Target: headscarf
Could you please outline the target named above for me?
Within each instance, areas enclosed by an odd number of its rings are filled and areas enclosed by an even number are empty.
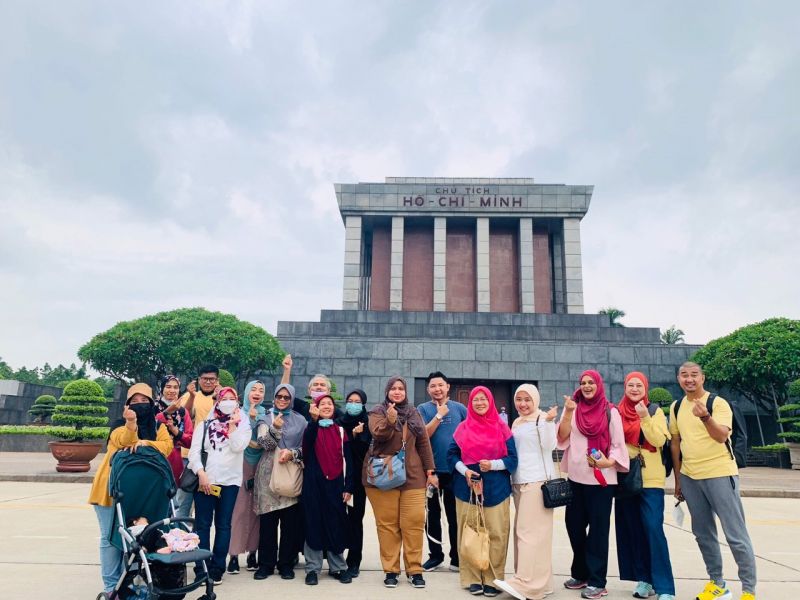
[[[257,437],[257,427],[253,426],[257,419],[266,414],[266,410],[263,405],[266,399],[266,387],[262,381],[258,380],[254,380],[247,383],[244,392],[242,413],[249,418],[251,405],[250,396],[252,390],[256,384],[260,384],[265,388],[264,398],[260,404],[256,406],[256,415],[255,419],[251,419],[251,429],[252,427],[251,441],[256,441]],[[263,452],[263,447],[253,448],[248,445],[244,451],[244,458],[248,464],[253,465],[257,464]]]
[[[461,451],[462,461],[467,465],[476,463],[483,459],[491,460],[503,458],[508,454],[506,442],[512,435],[510,428],[502,421],[496,408],[494,398],[490,390],[483,386],[477,386],[470,392],[469,401],[467,408],[468,412],[466,420],[459,424],[453,436]],[[475,411],[472,403],[476,395],[481,392],[485,393],[489,406],[486,414],[480,415]]]
[[[610,444],[609,422],[605,411],[613,406],[606,398],[602,376],[596,370],[586,370],[581,374],[579,381],[587,375],[593,379],[597,386],[596,394],[590,399],[585,398],[579,386],[572,396],[577,404],[577,408],[575,412],[575,421],[579,431],[588,439],[588,449],[596,448],[608,456]]]
[[[641,421],[635,409],[636,403],[631,400],[625,393],[618,406],[622,421],[624,434],[626,443],[636,446],[640,446]],[[624,383],[626,387],[630,378],[638,378],[643,382],[645,390],[645,394],[641,401],[645,407],[649,406],[649,400],[648,396],[649,382],[647,378],[643,373],[634,371],[625,376]],[[645,439],[641,445],[652,453],[658,450]]]
[[[277,446],[283,449],[294,449],[302,447],[303,434],[307,425],[306,419],[301,415],[292,409],[288,414],[283,416],[283,426],[281,430],[281,438]],[[277,384],[272,397],[274,406],[274,397],[282,390],[286,390],[289,394],[291,398],[288,405],[290,409],[293,405],[295,394],[295,389],[291,384],[285,383]],[[268,425],[271,423],[270,414],[265,414],[257,419],[259,423],[264,423]]]
[[[332,480],[337,478],[342,474],[344,466],[343,451],[343,440],[340,426],[336,425],[332,427],[322,427],[317,424],[317,431],[314,449],[314,453],[324,475],[327,480]],[[314,399],[314,404],[318,407],[320,403],[324,398],[328,398],[335,404],[334,399],[328,394],[324,394]]]
[[[421,417],[415,407],[410,402],[407,395],[408,387],[405,380],[399,376],[393,376],[388,379],[385,389],[385,397],[384,401],[373,408],[369,413],[385,416],[390,403],[388,395],[389,391],[394,384],[398,381],[402,382],[406,391],[406,397],[404,401],[400,403],[393,403],[397,413],[397,423],[401,427],[407,425],[410,432],[416,437],[421,437],[425,431],[425,427]]]
[[[537,387],[535,385],[528,383],[524,383],[517,388],[514,394],[514,399],[521,392],[527,393],[533,401],[533,409],[530,415],[521,415],[513,422],[512,429],[517,427],[527,422],[535,422],[544,413],[539,409],[540,403],[540,394]]]
[[[362,406],[362,410],[360,414],[356,415],[351,415],[344,409],[336,422],[344,428],[350,439],[354,439],[353,430],[359,423],[363,423],[365,426],[362,432],[355,437],[361,439],[367,443],[370,437],[369,430],[367,425],[368,421],[368,414],[366,410],[367,396],[363,390],[359,389],[354,389],[345,395],[345,402],[351,395],[356,394],[360,398]]]
[[[154,417],[156,413],[152,389],[149,385],[140,382],[133,385],[128,389],[126,398],[125,407],[130,407],[130,402],[133,396],[138,393],[147,397],[149,401],[147,408],[144,404],[136,405],[132,408],[137,414],[137,435],[140,440],[146,440],[155,441],[157,437],[157,432],[158,424]],[[120,418],[113,423],[109,431],[109,440],[110,438],[110,433],[119,427],[127,425],[124,418]],[[135,408],[140,405],[143,408]]]
[[[230,387],[223,387],[217,394],[217,399],[208,418],[208,436],[212,449],[222,448],[227,445],[229,437],[229,427],[230,421],[233,415],[227,415],[221,412],[219,408],[219,404],[228,393],[232,393],[238,403],[238,395],[234,389]]]
[[[164,390],[167,384],[171,381],[176,381],[180,387],[180,381],[178,377],[172,374],[168,374],[161,378],[159,385],[159,398],[156,404],[156,410],[163,415],[166,422],[171,424],[178,429],[178,434],[174,437],[181,437],[184,433],[185,422],[184,419],[186,412],[185,408],[181,406],[170,412],[166,412],[172,405],[165,400],[164,395]],[[179,401],[176,398],[176,403]]]

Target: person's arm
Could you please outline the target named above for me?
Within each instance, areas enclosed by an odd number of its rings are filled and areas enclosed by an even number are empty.
[[[282,361],[283,371],[282,377],[280,383],[282,384],[286,384],[290,383],[291,376],[291,372],[293,364],[292,358],[290,354],[287,354]]]
[[[194,431],[188,457],[188,467],[197,474],[203,469],[201,455],[204,431],[207,426],[204,422],[198,426]]]
[[[229,448],[235,453],[242,453],[249,443],[251,439],[252,429],[251,431],[249,420],[246,415],[237,425],[235,430],[230,434],[229,441],[230,441]]]
[[[680,442],[681,440],[677,424],[675,413],[676,401],[670,406],[669,427],[669,432],[671,436],[670,449],[673,465],[674,489],[675,487],[674,496],[678,500],[682,499],[680,480],[680,474],[682,462],[681,457]],[[687,408],[684,405],[684,410]]]
[[[612,409],[610,412],[611,421],[610,426],[610,443],[608,459],[612,460],[617,464],[611,465],[619,471],[625,472],[629,471],[630,459],[625,440],[621,417],[618,410]]]
[[[389,421],[385,414],[379,413],[369,413],[369,430],[373,438],[378,441],[387,441],[394,435],[397,430],[396,425],[389,422]]]
[[[551,452],[557,447],[557,428],[555,423],[541,418],[539,423],[536,427],[540,438],[542,449],[546,452]]]
[[[564,396],[564,408],[560,422],[559,422],[557,438],[559,447],[565,448],[567,447],[572,429],[572,419],[574,411],[578,404],[569,396]]]
[[[646,441],[656,448],[660,448],[666,443],[670,436],[667,427],[666,417],[660,407],[652,417],[648,414],[640,419],[641,423],[641,430]]]
[[[167,428],[163,423],[158,426],[156,440],[152,441],[150,440],[142,440],[141,443],[152,447],[156,449],[165,456],[168,456],[172,451],[174,447],[173,439]]]
[[[415,445],[417,452],[421,459],[424,468],[427,473],[435,471],[435,465],[430,440],[426,432],[423,429],[423,434],[415,437]]]
[[[353,463],[353,458],[351,450],[351,443],[348,439],[347,435],[345,432],[343,444],[343,451],[345,466],[345,471],[344,492],[351,495],[354,491],[355,485],[354,474],[355,476],[356,467]]]
[[[516,469],[518,465],[518,457],[514,439],[512,435],[506,442],[507,455],[501,459],[492,460],[492,466],[491,470],[506,470],[510,473],[513,473]]]
[[[184,413],[184,427],[183,434],[175,440],[177,446],[187,448],[191,447],[194,425],[188,411]]]
[[[692,413],[701,420],[710,436],[718,443],[725,443],[730,436],[732,421],[732,412],[727,402],[717,397],[714,402],[713,409],[715,417],[709,413],[704,402],[692,402]]]
[[[130,422],[126,420],[126,425],[115,428],[110,434],[108,444],[109,449],[116,450],[134,445],[139,441],[137,431],[136,422],[133,420],[133,427],[130,426]]]

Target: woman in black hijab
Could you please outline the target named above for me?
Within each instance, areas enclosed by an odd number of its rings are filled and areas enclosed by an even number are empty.
[[[368,414],[366,409],[367,395],[363,390],[354,389],[347,395],[344,410],[336,422],[344,428],[350,441],[350,451],[352,455],[352,464],[360,472],[369,448],[371,437],[368,426]],[[347,561],[348,570],[351,577],[358,577],[362,559],[363,537],[363,518],[365,513],[366,495],[360,476],[355,476],[354,481],[354,490],[352,498],[352,506],[348,505],[347,509],[349,537]]]

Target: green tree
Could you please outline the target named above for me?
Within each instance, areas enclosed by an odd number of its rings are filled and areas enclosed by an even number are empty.
[[[33,419],[33,423],[45,423],[48,417],[50,417],[53,413],[56,402],[56,398],[51,395],[42,395],[37,397],[28,413]]]
[[[13,376],[13,370],[5,361],[0,358],[0,379],[11,379]]]
[[[279,365],[284,355],[276,339],[260,327],[238,319],[234,316],[206,310],[202,308],[184,308],[119,323],[107,331],[96,335],[79,349],[78,357],[99,372],[122,382],[143,381],[155,385],[160,377],[170,373],[180,376],[196,376],[198,369],[205,364],[224,364],[238,379],[245,379],[260,370],[273,370]]]
[[[86,436],[82,433],[82,428],[92,428],[105,426],[108,422],[107,411],[108,413],[107,401],[99,384],[85,379],[71,382],[65,387],[62,395],[56,404],[52,419],[53,424],[73,427],[73,431],[68,430],[63,434],[56,434],[68,439],[83,440]]]
[[[608,315],[610,320],[610,325],[617,327],[624,327],[624,325],[618,321],[626,316],[625,311],[621,309],[613,307],[605,307],[607,308],[602,308],[597,312],[600,314]]]
[[[29,369],[23,366],[15,371],[14,372],[11,378],[17,381],[34,384],[40,383],[39,370],[38,368]]]
[[[684,343],[684,331],[675,327],[675,325],[671,325],[669,328],[661,333],[661,342],[665,344],[671,345]]]
[[[789,384],[800,376],[800,321],[783,318],[773,318],[741,328],[726,336],[714,340],[696,352],[690,359],[702,366],[708,380],[717,385],[724,385],[746,397],[755,405],[758,417],[758,407],[777,417],[778,409],[789,400]],[[782,432],[784,426],[778,422]]]
[[[234,377],[231,372],[225,369],[221,368],[219,370],[219,385],[223,387],[230,387],[236,389],[236,381]]]

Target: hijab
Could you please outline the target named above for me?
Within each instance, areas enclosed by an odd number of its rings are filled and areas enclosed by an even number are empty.
[[[316,439],[314,445],[314,453],[324,475],[327,480],[332,480],[338,478],[343,472],[344,465],[343,446],[343,437],[342,428],[337,425],[325,427],[320,426],[318,421],[317,426]],[[325,398],[329,398],[335,407],[335,400],[328,394],[319,395],[314,401],[314,405],[318,407],[321,401]]]
[[[520,415],[513,423],[512,428],[515,428],[527,422],[536,422],[538,418],[544,414],[539,408],[540,404],[540,394],[537,387],[535,385],[528,383],[524,383],[517,388],[514,394],[514,399],[521,392],[527,393],[533,401],[533,409],[530,415]]]
[[[609,419],[606,414],[606,409],[610,409],[613,405],[606,398],[602,376],[596,370],[586,370],[581,374],[579,381],[587,375],[593,379],[597,386],[596,394],[590,399],[585,398],[579,386],[573,395],[573,399],[578,404],[575,413],[575,421],[579,431],[588,439],[588,449],[596,448],[608,456],[610,445]]]
[[[250,395],[255,385],[260,384],[265,388],[264,400],[256,406],[256,415],[255,419],[251,419],[251,424],[252,430],[251,441],[257,440],[257,428],[252,426],[260,417],[266,414],[266,410],[263,405],[266,398],[266,387],[262,381],[258,380],[254,380],[247,383],[244,391],[242,412],[249,418],[251,406]],[[251,465],[256,465],[261,457],[263,450],[261,447],[253,448],[248,445],[244,451],[244,458],[247,463]]]
[[[208,438],[211,445],[212,449],[222,449],[227,445],[230,433],[229,426],[233,413],[229,415],[223,414],[219,408],[219,404],[228,393],[233,394],[235,400],[238,402],[238,395],[234,389],[230,387],[224,387],[217,393],[217,399],[207,420],[208,424]]]
[[[640,446],[641,430],[641,420],[635,409],[636,403],[631,400],[625,393],[618,406],[622,421],[624,434],[626,443],[635,446]],[[647,378],[643,373],[634,371],[625,376],[624,383],[626,387],[628,382],[631,378],[638,378],[643,382],[645,390],[645,394],[641,401],[645,407],[649,406],[649,400],[648,395],[649,383]],[[658,450],[645,439],[641,445],[652,453]]]
[[[359,389],[354,389],[345,396],[345,401],[355,393],[360,399],[362,406],[361,414],[355,415],[351,415],[345,409],[336,422],[344,428],[350,439],[354,439],[353,430],[359,423],[363,423],[365,426],[362,432],[356,436],[359,439],[368,442],[370,437],[369,430],[367,425],[368,421],[368,414],[366,410],[367,396],[363,390]]]
[[[176,437],[183,436],[185,423],[184,419],[186,412],[184,407],[180,406],[176,409],[169,412],[165,412],[174,404],[168,402],[164,397],[164,389],[169,382],[176,381],[180,387],[180,381],[178,377],[169,373],[161,379],[159,386],[159,398],[156,404],[156,410],[162,415],[166,422],[171,424],[178,429],[178,433]],[[180,393],[175,401],[175,403],[179,403]]]
[[[393,403],[397,413],[397,423],[401,426],[407,425],[410,432],[416,437],[421,437],[426,430],[421,417],[415,407],[410,404],[408,397],[408,387],[406,382],[401,376],[393,376],[388,379],[385,389],[385,396],[384,401],[373,408],[370,414],[377,414],[386,417],[386,412],[391,403],[388,396],[389,391],[394,384],[399,381],[403,384],[406,391],[406,397],[401,403]]]
[[[135,412],[137,416],[137,435],[139,440],[144,440],[155,441],[157,437],[157,432],[158,424],[155,418],[156,412],[153,396],[152,388],[148,385],[144,383],[136,383],[128,389],[125,407],[129,408]],[[145,403],[130,404],[132,398],[137,393],[146,396],[149,402]],[[125,426],[126,422],[124,418],[117,419],[109,430],[112,431],[121,426]]]
[[[283,416],[283,426],[281,430],[281,438],[278,444],[279,447],[285,449],[294,449],[302,447],[303,434],[307,425],[306,419],[294,410],[290,410],[289,413]],[[293,406],[295,395],[295,389],[291,384],[285,383],[281,383],[276,386],[273,395],[273,407],[274,405],[274,398],[281,390],[285,390],[290,394],[289,409]],[[259,423],[271,424],[272,420],[269,414],[266,413],[258,418]]]
[[[483,459],[493,460],[502,458],[508,455],[506,442],[512,435],[511,430],[500,418],[496,408],[494,398],[490,390],[483,386],[476,386],[470,393],[466,420],[459,424],[453,436],[461,451],[462,461],[467,465],[476,463]],[[479,415],[473,407],[473,400],[480,391],[484,393],[488,400],[489,407],[485,414]]]

